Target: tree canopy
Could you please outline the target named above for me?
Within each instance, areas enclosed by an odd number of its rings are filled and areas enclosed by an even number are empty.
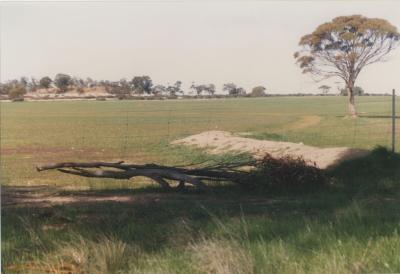
[[[265,90],[266,92],[266,88],[263,86],[257,86],[252,89],[251,96],[256,97],[261,97],[266,95]]]
[[[131,81],[134,91],[140,94],[145,93],[150,94],[152,90],[153,83],[151,78],[148,76],[135,76]]]
[[[22,99],[24,95],[25,93],[26,95],[26,87],[24,85],[20,84],[16,84],[10,89],[9,94],[9,99],[14,100]]]
[[[206,84],[197,85],[194,83],[192,83],[191,88],[191,89],[195,91],[197,95],[201,95],[202,92],[206,92],[210,95],[214,95],[216,88],[214,84],[210,84],[206,85]]]
[[[400,34],[394,26],[384,19],[374,18],[370,18],[358,15],[336,17],[330,22],[325,23],[317,27],[315,31],[302,37],[299,44],[303,49],[293,54],[303,73],[310,73],[320,79],[325,79],[331,77],[339,77],[345,82],[346,86],[349,90],[349,111],[352,116],[356,116],[353,90],[356,79],[364,67],[377,62],[383,61],[390,51],[398,46],[400,38]]]
[[[176,96],[177,93],[183,93],[183,90],[181,88],[182,83],[181,81],[177,81],[172,85],[168,85],[170,86],[166,87],[166,91],[172,96]]]
[[[331,87],[326,85],[322,85],[318,88],[321,89],[324,95],[326,95],[329,91],[331,88]]]
[[[242,95],[246,94],[246,90],[244,88],[240,87],[233,83],[227,83],[223,85],[223,90],[227,92],[228,92],[229,95],[236,96]]]
[[[40,86],[46,89],[50,88],[52,82],[53,82],[51,78],[47,76],[43,77],[42,77],[39,82]]]
[[[72,84],[72,79],[70,75],[60,73],[55,76],[54,83],[58,89],[62,92],[66,92],[68,88],[69,85]]]

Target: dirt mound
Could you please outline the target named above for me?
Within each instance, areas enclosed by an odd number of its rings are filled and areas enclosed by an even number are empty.
[[[256,158],[261,158],[267,153],[275,157],[280,157],[284,155],[300,156],[310,163],[315,163],[318,168],[326,168],[334,165],[344,160],[360,157],[366,155],[369,151],[358,149],[354,149],[345,147],[325,148],[320,148],[297,143],[260,140],[235,136],[229,132],[219,131],[207,131],[202,133],[174,141],[173,144],[186,145],[192,145],[201,148],[206,149],[209,153],[216,154],[231,152],[249,153]]]

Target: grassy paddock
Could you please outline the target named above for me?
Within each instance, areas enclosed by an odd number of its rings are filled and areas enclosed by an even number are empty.
[[[237,133],[247,133],[256,138],[288,141],[320,146],[347,146],[371,149],[377,145],[390,146],[390,120],[388,116],[391,111],[390,97],[357,97],[358,107],[362,117],[358,119],[345,119],[346,97],[284,97],[201,100],[147,101],[84,101],[1,103],[1,142],[3,183],[12,185],[39,184],[83,186],[94,186],[96,182],[58,174],[54,172],[39,174],[34,169],[35,163],[76,160],[125,160],[139,163],[152,162],[167,164],[182,164],[214,158],[200,151],[168,145],[171,140],[208,130],[225,130]]]
[[[116,182],[109,180],[88,180],[61,175],[56,172],[38,173],[34,172],[34,163],[67,160],[105,160],[124,159],[135,162],[155,162],[167,164],[228,160],[235,159],[234,155],[210,156],[198,150],[169,146],[169,140],[207,130],[216,129],[250,133],[257,138],[279,139],[321,146],[345,145],[354,147],[371,148],[377,144],[388,145],[389,120],[385,116],[389,111],[390,101],[388,97],[357,98],[362,117],[355,120],[343,118],[346,98],[334,97],[307,97],[303,98],[280,98],[151,102],[42,102],[2,104],[1,136],[3,185],[36,185],[63,186],[50,191],[54,197],[72,197],[77,194],[100,197],[127,194],[133,199],[129,202],[109,202],[73,203],[48,207],[36,206],[2,208],[2,273],[38,273],[67,270],[77,273],[328,273],[400,272],[400,188],[400,157],[380,148],[365,158],[344,163],[328,173],[330,185],[316,189],[311,188],[298,192],[282,189],[250,192],[231,185],[215,186],[208,194],[189,190],[185,193],[169,193],[148,182]],[[50,195],[46,193],[38,191],[38,195]]]

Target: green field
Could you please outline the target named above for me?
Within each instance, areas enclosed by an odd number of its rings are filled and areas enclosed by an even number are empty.
[[[208,130],[223,130],[239,133],[243,132],[250,133],[256,138],[300,142],[321,147],[346,146],[371,149],[377,145],[390,146],[391,112],[391,97],[365,97],[357,98],[361,119],[347,119],[343,117],[346,113],[346,97],[272,97],[263,99],[230,99],[208,100],[154,101],[115,101],[105,102],[91,101],[5,103],[1,104],[1,142],[2,152],[3,184],[21,185],[30,184],[85,184],[69,176],[56,177],[60,174],[38,174],[34,168],[35,164],[56,161],[83,160],[124,160],[138,163],[153,162],[165,164],[179,164],[191,162],[195,159],[208,157],[198,151],[171,146],[169,142],[178,138]]]
[[[128,162],[178,165],[202,162],[228,161],[237,157],[233,154],[213,156],[194,148],[174,146],[169,143],[175,139],[209,130],[224,130],[260,139],[296,142],[322,147],[345,146],[368,149],[380,146],[390,147],[391,135],[391,97],[356,97],[360,117],[355,119],[346,118],[346,97],[275,97],[248,99],[182,100],[160,101],[77,101],[1,103],[1,177],[3,187],[11,189],[16,186],[29,187],[33,195],[52,195],[56,197],[72,197],[78,194],[93,196],[128,195],[132,199],[128,202],[69,203],[51,206],[8,206],[2,208],[2,257],[3,273],[39,273],[50,269],[58,274],[63,267],[86,273],[331,273],[400,272],[400,157],[379,149],[367,158],[346,163],[329,172],[332,184],[322,189],[312,189],[296,192],[287,189],[262,192],[246,192],[234,186],[224,185],[213,189],[211,193],[202,193],[192,190],[182,193],[163,192],[157,185],[139,178],[131,181],[100,180],[74,177],[53,171],[38,173],[35,169],[35,164],[60,161],[107,161],[124,160]],[[400,134],[396,145],[400,148]],[[400,101],[397,105],[400,114]]]

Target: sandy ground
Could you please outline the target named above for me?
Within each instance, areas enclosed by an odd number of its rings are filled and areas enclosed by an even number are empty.
[[[191,136],[171,142],[176,145],[184,145],[193,146],[204,149],[213,154],[219,154],[231,152],[248,153],[259,159],[268,153],[274,157],[278,157],[286,155],[290,155],[298,157],[302,157],[311,164],[315,163],[316,166],[323,169],[333,166],[344,160],[360,157],[366,155],[369,151],[358,149],[354,149],[346,147],[320,148],[297,143],[260,140],[236,136],[228,132],[222,131],[207,131],[199,134]]]

